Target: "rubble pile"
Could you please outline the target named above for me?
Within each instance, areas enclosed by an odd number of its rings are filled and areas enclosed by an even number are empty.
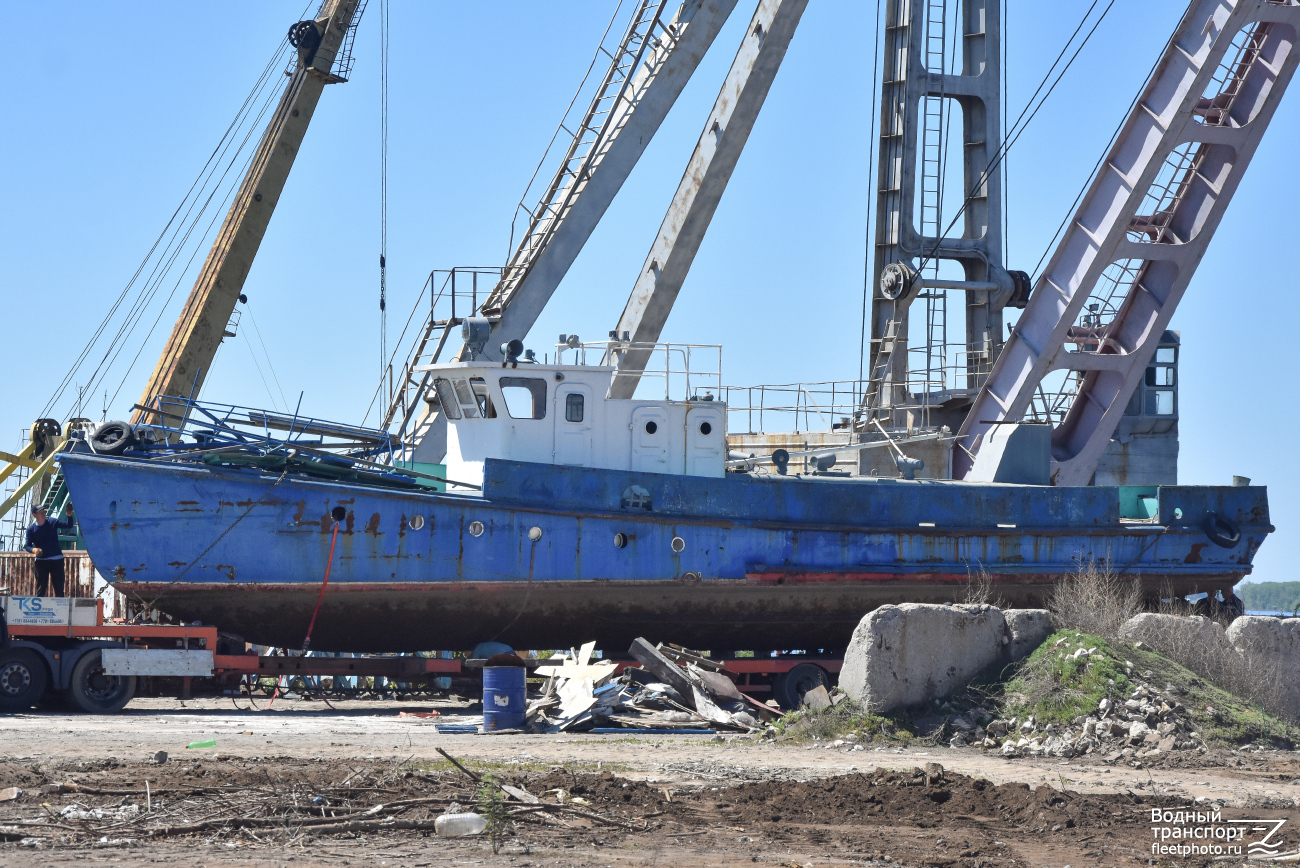
[[[1177,750],[1205,750],[1205,745],[1188,712],[1178,698],[1184,691],[1173,684],[1166,684],[1162,690],[1142,679],[1152,677],[1150,671],[1138,674],[1126,660],[1127,678],[1134,688],[1127,698],[1101,698],[1094,713],[1076,716],[1068,725],[1037,722],[1033,717],[993,719],[972,727],[969,732],[959,731],[951,740],[952,747],[972,744],[991,750],[996,749],[1004,756],[1045,756],[1068,757],[1103,751],[1108,761],[1145,757]],[[1070,653],[1074,659],[1098,654],[1098,649],[1081,647]],[[981,715],[988,714],[982,709],[976,709]]]
[[[637,639],[630,650],[642,668],[627,668],[617,675],[618,665],[608,660],[591,661],[594,641],[551,664],[536,668],[535,673],[546,678],[538,695],[529,699],[526,711],[528,731],[543,733],[590,731],[611,728],[635,730],[712,732],[721,729],[739,732],[755,731],[779,712],[741,694],[715,661],[675,646],[653,646],[643,639]]]

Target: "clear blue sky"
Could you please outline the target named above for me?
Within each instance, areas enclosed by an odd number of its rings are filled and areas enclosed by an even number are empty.
[[[258,1],[219,4],[128,3],[106,16],[100,3],[10,4],[6,18],[5,132],[0,142],[0,280],[5,326],[0,355],[9,383],[0,406],[0,449],[12,448],[143,257],[303,3]],[[853,378],[857,374],[866,209],[874,4],[813,0],[670,320],[665,340],[724,344],[724,379],[733,384]],[[391,21],[389,213],[390,321],[403,319],[429,268],[502,263],[512,211],[603,30],[613,2],[395,3]],[[1181,331],[1181,482],[1226,485],[1235,472],[1268,485],[1277,528],[1257,557],[1256,579],[1292,579],[1300,504],[1292,455],[1293,403],[1286,398],[1292,329],[1300,317],[1285,231],[1300,193],[1292,152],[1300,136],[1300,93],[1285,100],[1172,324]],[[379,131],[378,0],[373,0],[358,35],[353,81],[328,88],[245,289],[280,384],[314,416],[358,421],[373,391],[378,367]],[[1121,0],[1011,154],[1010,267],[1031,269],[1185,6],[1176,0]],[[559,331],[599,339],[615,323],[753,8],[743,1],[535,329],[528,344],[547,351]],[[1050,4],[1010,0],[1009,104],[1017,112],[1089,4],[1078,0]],[[207,398],[263,406],[273,403],[242,337],[223,349],[205,392]],[[192,280],[187,276],[108,415],[128,414]]]

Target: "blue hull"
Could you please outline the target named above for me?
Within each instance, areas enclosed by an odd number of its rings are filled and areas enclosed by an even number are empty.
[[[121,590],[187,620],[199,619],[263,644],[300,647],[327,566],[336,506],[344,509],[329,585],[311,643],[320,650],[383,651],[467,648],[490,638],[524,648],[564,647],[590,638],[615,651],[640,634],[716,650],[843,647],[861,615],[886,602],[959,600],[972,573],[988,572],[996,595],[1015,605],[1040,605],[1053,583],[1089,558],[1104,560],[1155,596],[1166,584],[1179,594],[1230,587],[1248,573],[1253,555],[1271,529],[1263,487],[1164,487],[1154,520],[1121,520],[1118,489],[1036,487],[921,481],[835,481],[736,475],[716,479],[488,461],[482,497],[400,490],[258,471],[69,453],[60,458],[88,549],[99,570]],[[1210,542],[1202,528],[1212,512],[1241,526],[1240,541],[1230,548]]]

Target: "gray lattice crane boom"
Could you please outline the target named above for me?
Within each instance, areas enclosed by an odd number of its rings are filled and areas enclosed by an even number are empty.
[[[491,321],[491,336],[482,352],[486,358],[501,358],[500,344],[525,337],[625,181],[735,6],[736,0],[691,0],[678,4],[662,0],[640,0],[619,48],[613,53],[610,66],[557,171],[530,217],[528,228],[480,312]],[[676,5],[678,11],[669,19],[666,13]]]
[[[1294,45],[1300,25],[1300,6],[1289,0],[1193,0],[1037,283],[1026,307],[959,432],[953,455],[954,477],[970,479],[983,438],[993,424],[1043,413],[1035,404],[1053,388],[1063,397],[1051,438],[1053,483],[1060,485],[1087,485],[1218,225],[1300,61]],[[1103,301],[1113,315],[1098,316]]]
[[[618,354],[618,372],[611,382],[609,398],[631,398],[669,315],[752,130],[809,0],[760,0],[744,35],[732,66],[722,86],[676,192],[615,329],[615,335],[627,335],[629,343]]]
[[[357,0],[324,0],[315,19],[298,22],[290,31],[290,39],[298,51],[298,61],[202,269],[143,392],[139,406],[147,406],[155,395],[196,395],[203,385],[311,120],[325,85],[346,80],[334,70],[336,61],[365,4]],[[140,421],[144,411],[137,409],[132,421]]]

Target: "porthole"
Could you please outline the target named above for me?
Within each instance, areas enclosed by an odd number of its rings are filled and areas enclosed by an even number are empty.
[[[706,421],[702,423],[699,428],[701,435],[708,436],[712,431],[712,427],[710,423]]]
[[[529,529],[528,534],[529,539],[534,542],[539,541],[542,537],[543,533],[541,527],[534,526]]]
[[[652,434],[656,433],[657,429],[657,423],[654,421],[648,421],[645,425],[645,430],[648,434]]]
[[[421,515],[415,515],[410,517],[408,524],[411,529],[416,530],[421,530],[425,523],[425,518]]]
[[[626,534],[620,532],[614,535],[614,544],[616,548],[621,549],[625,548],[627,545],[628,539]]]
[[[475,520],[470,523],[468,530],[471,536],[478,537],[484,533],[484,526],[482,522]]]
[[[1180,507],[1173,510],[1173,518],[1176,520],[1181,520],[1183,517],[1183,512]]]
[[[685,547],[685,541],[680,537],[675,536],[671,542],[671,547],[674,552],[681,553]]]

